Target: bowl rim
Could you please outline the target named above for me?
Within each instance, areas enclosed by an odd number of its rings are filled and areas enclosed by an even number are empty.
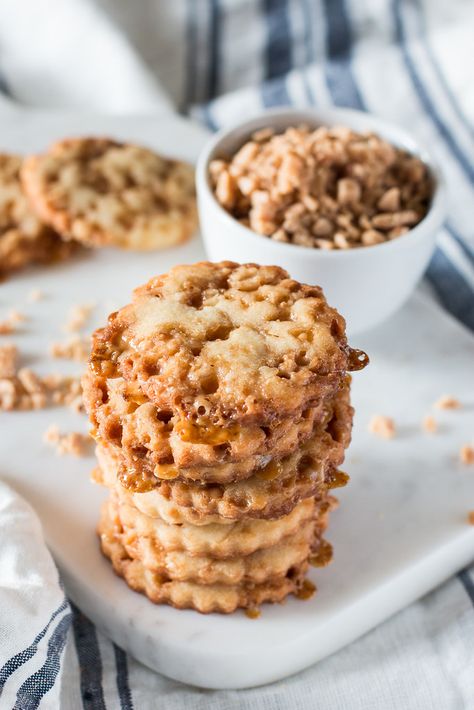
[[[196,178],[198,197],[203,196],[209,201],[219,217],[235,229],[240,230],[243,237],[253,242],[257,239],[261,247],[261,241],[266,239],[270,248],[282,254],[289,254],[321,259],[341,259],[363,253],[371,253],[402,248],[430,233],[434,242],[436,233],[446,218],[447,189],[444,173],[425,145],[402,127],[375,114],[348,108],[310,108],[278,107],[257,112],[244,121],[237,121],[221,129],[207,141],[200,153],[196,168]],[[367,122],[367,131],[373,131],[393,145],[404,148],[421,159],[428,167],[434,179],[434,191],[428,211],[421,221],[405,234],[392,240],[369,246],[360,245],[349,249],[339,249],[327,250],[279,242],[257,232],[239,222],[223,208],[217,200],[210,186],[208,167],[214,153],[218,151],[220,145],[235,133],[249,137],[252,132],[267,126],[280,119],[290,127],[295,120],[311,120],[318,125],[344,125],[351,127],[349,120]],[[364,131],[363,127],[354,130]]]

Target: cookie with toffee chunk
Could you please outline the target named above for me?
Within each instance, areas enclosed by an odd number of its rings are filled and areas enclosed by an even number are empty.
[[[291,593],[297,593],[301,590],[308,567],[307,560],[289,568],[286,574],[269,579],[261,583],[248,582],[241,584],[200,584],[195,582],[171,580],[160,572],[146,568],[141,560],[132,558],[127,552],[122,542],[120,529],[107,507],[104,507],[98,529],[102,551],[111,561],[115,572],[122,577],[133,590],[143,593],[154,603],[168,604],[177,608],[191,608],[203,613],[219,612],[224,613],[231,613],[238,608],[254,608],[265,602],[281,602]]]
[[[63,140],[54,144],[43,154],[29,157],[24,163],[21,174],[24,188],[35,210],[42,220],[56,229],[64,238],[75,239],[89,246],[111,246],[139,250],[151,250],[169,247],[187,240],[197,228],[197,215],[194,186],[194,169],[184,162],[168,159],[147,148],[104,138],[76,138]]]
[[[20,156],[2,153],[0,157],[0,278],[4,278],[10,273],[31,264],[44,264],[59,261],[67,257],[73,252],[77,250],[78,245],[73,243],[65,243],[55,231],[41,222],[33,211],[21,185],[19,175],[23,159]]]
[[[88,376],[104,393],[109,379],[120,377],[136,384],[145,402],[149,401],[158,409],[157,418],[166,422],[174,420],[181,440],[224,447],[238,435],[242,426],[270,426],[282,421],[301,417],[307,408],[318,408],[325,399],[334,395],[349,370],[361,369],[367,361],[365,354],[352,350],[347,344],[344,319],[327,304],[321,289],[294,281],[279,267],[248,264],[202,262],[194,265],[176,267],[167,274],[153,279],[135,291],[132,303],[110,316],[107,326],[94,334]]]

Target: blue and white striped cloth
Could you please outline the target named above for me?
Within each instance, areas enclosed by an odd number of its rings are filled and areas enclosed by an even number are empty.
[[[119,0],[5,0],[0,5],[0,111],[27,107],[119,112],[171,112],[174,106],[216,128],[268,106],[285,105],[348,106],[373,112],[399,122],[428,144],[446,171],[450,193],[450,214],[427,274],[427,282],[435,298],[466,326],[474,330],[474,222],[472,185],[474,173],[474,83],[472,79],[472,41],[474,6],[470,0],[175,0],[142,0],[138,3]],[[128,708],[197,709],[263,708],[267,710],[294,708],[413,710],[474,708],[474,568],[468,569],[346,649],[302,673],[272,686],[244,691],[205,691],[189,688],[148,671],[105,638],[66,598],[44,551],[30,560],[33,570],[27,597],[18,597],[17,618],[2,618],[5,599],[11,605],[10,581],[0,576],[0,707],[78,709]],[[14,522],[26,515],[22,502],[1,491],[0,533],[13,534]],[[3,557],[0,545],[0,570],[16,563]],[[25,627],[20,618],[32,621]]]

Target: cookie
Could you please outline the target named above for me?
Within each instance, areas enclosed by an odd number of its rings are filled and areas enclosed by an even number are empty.
[[[66,258],[77,250],[77,244],[64,242],[55,231],[41,222],[32,209],[21,185],[19,175],[23,159],[19,156],[8,154],[0,154],[0,278],[4,278],[10,273],[31,264],[45,264],[62,260]]]
[[[280,268],[228,262],[216,264],[203,262],[193,265],[176,267],[164,276],[157,277],[135,291],[132,303],[108,317],[108,325],[94,334],[88,375],[104,393],[107,379],[121,377],[137,383],[145,398],[157,407],[159,419],[169,421],[175,417],[181,439],[196,443],[226,445],[242,425],[268,426],[280,421],[300,417],[305,410],[316,406],[337,391],[347,371],[365,367],[367,355],[350,349],[346,342],[344,318],[327,305],[320,287],[303,285],[289,278],[287,272]]]
[[[162,479],[176,477],[179,468],[179,476],[183,479],[221,482],[246,478],[254,469],[264,466],[271,457],[280,458],[289,454],[312,436],[316,421],[326,420],[333,403],[327,399],[318,406],[302,411],[301,416],[264,426],[253,424],[230,428],[215,436],[214,443],[204,443],[189,439],[188,432],[182,430],[180,417],[163,418],[159,409],[148,400],[135,382],[129,382],[122,378],[111,378],[101,382],[88,371],[82,381],[84,402],[93,426],[92,434],[98,443],[113,446],[122,458],[129,474],[129,484],[145,489],[158,477]],[[193,426],[193,430],[202,435],[202,431]]]
[[[231,613],[238,608],[254,608],[265,602],[282,602],[290,593],[298,593],[302,587],[309,563],[305,561],[290,568],[284,576],[273,578],[260,584],[251,583],[238,585],[210,584],[203,585],[196,582],[169,580],[160,573],[146,568],[140,560],[131,558],[115,532],[113,521],[106,517],[101,520],[99,528],[101,550],[111,561],[115,572],[124,579],[131,589],[143,593],[154,603],[168,604],[178,608],[191,608],[203,613],[219,612],[224,613]]]
[[[64,238],[75,239],[91,247],[111,246],[140,250],[153,250],[173,246],[187,240],[197,228],[197,215],[194,187],[194,171],[191,165],[167,159],[147,148],[104,138],[75,138],[60,141],[52,145],[46,153],[26,158],[21,173],[23,186],[35,210],[41,219],[59,232]]]
[[[306,520],[290,534],[282,538],[273,545],[260,548],[249,554],[216,559],[212,556],[190,554],[183,550],[168,550],[158,543],[152,535],[146,535],[140,530],[131,525],[121,523],[120,507],[110,499],[106,505],[105,516],[109,516],[114,522],[116,539],[120,541],[131,558],[141,561],[144,567],[163,576],[169,580],[194,582],[206,585],[215,584],[236,585],[253,583],[258,584],[284,576],[291,567],[301,564],[309,558],[317,529],[321,531],[327,522],[311,518]],[[232,535],[232,529],[228,529],[228,534]]]
[[[124,465],[120,450],[110,445],[99,444],[96,451],[101,470],[95,476],[106,486],[126,491],[132,496],[134,505],[149,515],[158,515],[172,522],[190,522],[194,524],[204,524],[209,518],[238,519],[249,517],[274,518],[287,513],[302,499],[319,494],[327,489],[345,483],[344,474],[338,474],[337,469],[343,462],[345,449],[350,443],[353,410],[349,401],[349,392],[347,388],[340,392],[333,405],[332,416],[316,428],[314,436],[288,457],[278,460],[271,460],[266,465],[256,469],[248,478],[225,484],[206,484],[176,479],[163,480],[153,476],[147,479],[149,491],[142,486],[131,485],[129,470]]]
[[[133,538],[146,538],[152,541],[154,547],[166,552],[184,552],[192,556],[211,557],[218,559],[225,559],[245,556],[280,543],[283,539],[307,528],[312,528],[316,505],[313,499],[309,498],[297,505],[291,513],[276,520],[268,520],[250,519],[237,521],[230,525],[212,525],[196,526],[187,523],[179,524],[170,524],[156,517],[150,517],[144,514],[112,492],[111,499],[122,529]]]

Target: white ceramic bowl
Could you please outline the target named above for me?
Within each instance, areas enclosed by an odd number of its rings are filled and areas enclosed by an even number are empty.
[[[424,271],[434,250],[436,234],[445,217],[446,205],[445,186],[439,169],[426,150],[402,129],[373,115],[346,109],[312,110],[279,109],[264,112],[254,118],[219,132],[208,141],[200,155],[197,167],[197,190],[201,228],[208,258],[213,261],[227,260],[278,265],[287,269],[294,278],[306,283],[322,285],[329,303],[337,308],[346,319],[350,333],[367,330],[382,322],[402,305],[411,294]],[[359,132],[375,132],[396,146],[402,147],[421,158],[430,167],[435,183],[433,199],[428,213],[420,223],[400,238],[379,245],[343,250],[326,251],[276,242],[243,226],[226,212],[217,202],[209,185],[208,166],[212,159],[233,154],[249,137],[257,129],[272,125],[277,131],[302,123],[315,127],[321,125],[345,125]]]

